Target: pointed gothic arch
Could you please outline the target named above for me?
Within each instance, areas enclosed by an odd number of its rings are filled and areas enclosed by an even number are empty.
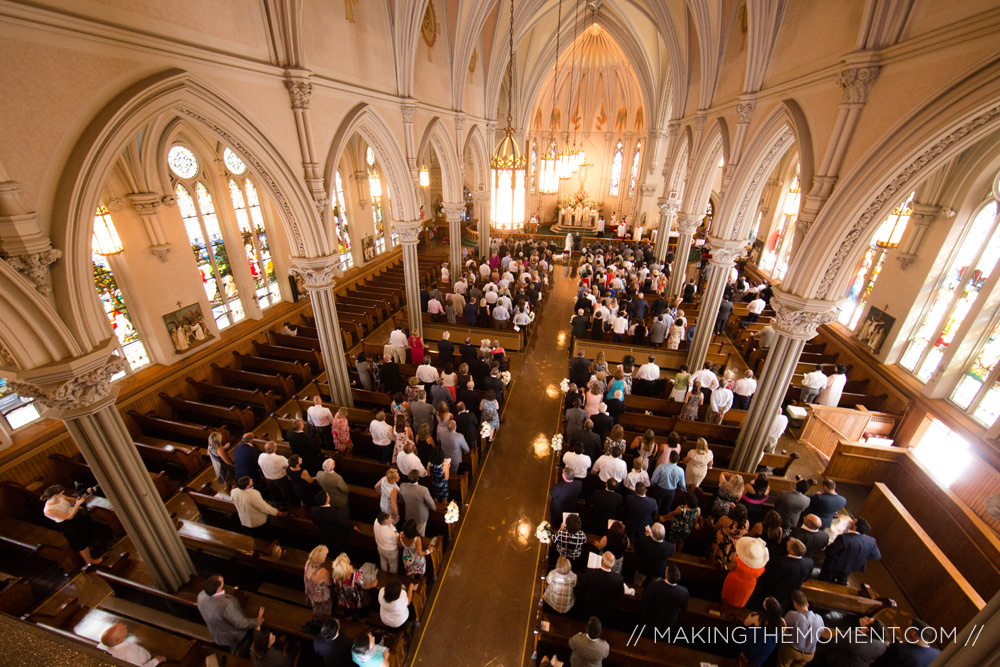
[[[424,156],[429,145],[434,148],[440,167],[442,176],[442,195],[445,202],[453,203],[462,202],[462,172],[457,159],[457,154],[450,134],[439,117],[433,117],[425,130],[419,145],[417,156]]]
[[[717,169],[720,158],[729,159],[729,136],[724,120],[720,118],[712,122],[711,126],[703,136],[697,156],[689,173],[683,196],[681,210],[692,213],[700,213],[706,210],[711,192],[712,181],[711,176],[713,169]]]

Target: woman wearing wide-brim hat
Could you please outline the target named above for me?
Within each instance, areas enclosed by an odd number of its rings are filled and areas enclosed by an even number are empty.
[[[741,608],[745,606],[753,593],[759,576],[764,572],[765,566],[769,559],[769,554],[766,543],[762,539],[750,537],[742,537],[736,543],[736,568],[727,575],[722,588],[722,599],[727,612],[732,608]]]

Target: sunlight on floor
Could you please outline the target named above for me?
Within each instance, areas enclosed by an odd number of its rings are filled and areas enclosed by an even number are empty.
[[[546,458],[551,454],[550,441],[546,435],[540,434],[534,439],[532,444],[536,458],[541,460]]]

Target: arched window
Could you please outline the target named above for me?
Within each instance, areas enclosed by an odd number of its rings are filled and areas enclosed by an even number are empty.
[[[245,318],[244,308],[239,296],[212,196],[201,177],[201,169],[195,153],[183,146],[175,145],[168,152],[168,163],[175,178],[175,190],[178,206],[212,311],[219,330]]]
[[[610,178],[610,184],[609,195],[618,197],[619,193],[623,164],[623,143],[619,140],[616,146],[613,156]]]
[[[911,193],[905,202],[896,207],[882,224],[872,241],[851,284],[847,294],[849,301],[842,307],[838,318],[840,322],[852,330],[856,328],[867,304],[868,299],[884,265],[888,250],[897,244],[905,228],[912,213],[912,201],[915,193]]]
[[[108,258],[98,252],[99,248],[95,239],[92,255],[92,265],[94,285],[106,315],[116,335],[121,355],[126,361],[131,372],[152,363],[133,321],[121,289],[117,282]],[[98,224],[113,228],[109,210],[101,205],[97,211]]]
[[[798,215],[800,200],[800,185],[799,168],[797,164],[795,176],[783,199],[782,206],[773,230],[765,246],[760,265],[761,270],[770,271],[773,278],[782,278],[787,270],[788,262],[794,237],[794,226]]]
[[[536,193],[537,164],[538,158],[537,145],[536,141],[532,140],[530,155],[530,193]]]
[[[256,297],[261,308],[266,308],[281,300],[280,293],[264,223],[264,218],[257,191],[244,163],[234,152],[227,148],[224,151],[224,161],[229,173],[229,188],[233,206],[241,233],[244,251],[255,286]]]
[[[382,187],[373,149],[369,146],[366,150],[366,162],[368,169],[370,195],[372,204],[372,212],[374,224],[375,254],[381,254],[385,249],[385,240],[384,223],[382,207]]]
[[[640,164],[641,140],[637,143],[632,164],[630,178],[629,197],[633,197],[636,187]]]
[[[920,323],[908,344],[900,360],[900,365],[914,373],[921,381],[926,382],[933,376],[959,328],[981,292],[989,293],[996,281],[993,275],[1000,256],[1000,227],[998,223],[998,201],[994,190],[987,201],[982,204],[969,226],[954,258],[941,280]],[[963,380],[965,388],[957,395],[962,402],[971,402],[969,380]],[[989,361],[989,350],[986,357],[972,364]],[[982,366],[976,373],[982,373],[986,366]]]
[[[338,246],[342,269],[346,270],[354,266],[346,205],[346,198],[344,194],[343,182],[339,170],[336,170],[335,178],[333,220]]]

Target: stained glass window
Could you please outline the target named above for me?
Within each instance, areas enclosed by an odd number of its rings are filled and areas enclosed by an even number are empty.
[[[233,151],[228,148],[224,149],[224,161],[230,172],[234,175],[239,176],[245,173],[246,169],[246,165]]]
[[[997,229],[998,204],[995,198],[982,207],[970,225],[955,257],[934,294],[924,317],[910,341],[900,361],[900,365],[913,372],[920,380],[927,382],[937,370],[961,323],[968,314],[1000,259],[1000,233]]]
[[[537,143],[534,139],[531,144],[530,159],[530,189],[531,193],[536,193],[537,164],[538,158]]]
[[[760,269],[771,272],[773,277],[782,278],[787,270],[788,261],[794,236],[794,227],[798,212],[800,199],[800,191],[799,168],[797,164],[795,176],[784,196],[781,210],[777,214],[777,220],[765,245],[760,264]]]
[[[92,265],[94,285],[110,324],[117,338],[122,354],[132,371],[147,365],[151,362],[128,308],[122,291],[115,278],[109,258],[92,252]],[[106,214],[107,209],[99,209],[97,215]]]
[[[354,266],[353,256],[351,250],[351,243],[343,183],[339,170],[335,174],[333,221],[341,262],[341,267],[345,270]]]
[[[183,179],[192,179],[198,174],[199,168],[199,164],[197,159],[193,152],[183,146],[178,145],[172,147],[168,154],[168,164],[175,175]]]
[[[630,174],[629,197],[633,197],[635,191],[639,170],[640,163],[641,141],[637,143]]]
[[[619,140],[616,146],[613,156],[610,178],[610,187],[609,194],[612,196],[618,196],[619,192],[623,165],[623,143]]]
[[[255,293],[261,309],[266,308],[281,300],[280,292],[271,254],[259,197],[253,181],[248,175],[241,178],[231,177],[229,181],[230,194],[240,230],[245,254],[255,286]]]
[[[385,251],[385,239],[384,220],[382,206],[382,184],[372,147],[367,147],[366,152],[366,162],[368,166],[369,188],[372,205],[372,211],[374,226],[375,256]]]

